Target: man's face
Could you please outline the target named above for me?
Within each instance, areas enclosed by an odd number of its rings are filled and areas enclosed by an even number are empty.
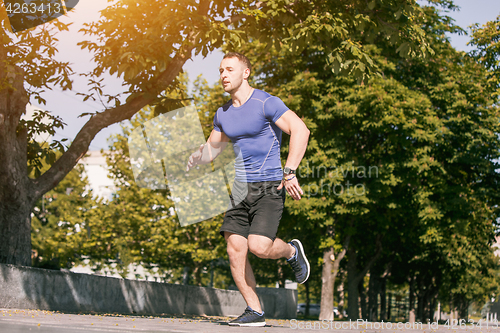
[[[226,58],[222,60],[219,70],[220,74],[220,79],[222,84],[225,91],[231,94],[237,91],[243,82],[249,75],[249,70],[236,56],[231,58]]]

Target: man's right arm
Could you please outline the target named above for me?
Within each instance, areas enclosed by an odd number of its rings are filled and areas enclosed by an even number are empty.
[[[187,167],[187,171],[193,167],[198,164],[205,164],[209,163],[215,159],[224,149],[229,141],[229,138],[225,134],[214,129],[211,133],[208,139],[206,144],[200,146],[199,150],[195,152],[189,157]]]

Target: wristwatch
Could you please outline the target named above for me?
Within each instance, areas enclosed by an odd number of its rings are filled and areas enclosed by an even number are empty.
[[[283,172],[285,176],[286,175],[295,174],[296,172],[296,170],[294,170],[289,167],[285,167]]]

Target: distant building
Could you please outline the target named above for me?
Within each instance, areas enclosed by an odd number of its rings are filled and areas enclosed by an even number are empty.
[[[88,179],[89,183],[89,188],[92,192],[94,197],[100,197],[106,200],[110,200],[113,192],[116,190],[112,179],[108,178],[108,170],[105,156],[99,151],[89,151],[84,158],[81,159],[78,163],[83,165],[85,169],[85,175]],[[32,120],[37,109],[38,110],[44,110],[27,103],[25,113],[21,118],[25,120]],[[47,133],[40,133],[34,138],[36,142],[41,144],[45,142],[47,143],[51,143],[52,139],[51,135]],[[46,118],[42,118],[42,122],[47,125],[50,124],[50,119]]]
[[[89,183],[89,189],[91,189],[94,197],[100,197],[106,200],[110,200],[113,193],[116,189],[112,179],[108,178],[108,167],[106,163],[106,157],[99,151],[89,151],[84,158],[81,159],[78,163],[83,165],[85,169],[85,175],[88,179]]]
[[[500,319],[500,305],[499,298],[500,300],[500,295],[495,295],[496,297],[491,299],[491,302],[488,302],[483,308],[481,312],[482,317],[487,320],[498,324],[498,320]],[[500,259],[500,236],[495,236],[496,242],[493,246],[494,250],[495,248],[494,254]]]
[[[495,256],[500,257],[500,236],[496,236],[495,239],[496,239],[496,243],[492,246],[497,249],[495,251],[495,253],[494,251]]]
[[[127,270],[127,275],[123,278],[132,280],[151,281],[158,282],[165,282],[165,276],[162,276],[155,268],[151,271],[146,270],[141,264],[132,263],[128,265]],[[116,268],[116,264],[112,264],[101,269],[102,270],[95,271],[91,268],[89,259],[85,259],[83,263],[79,265],[75,266],[70,269],[71,272],[78,273],[98,275],[117,278],[122,278],[122,276],[118,272]]]

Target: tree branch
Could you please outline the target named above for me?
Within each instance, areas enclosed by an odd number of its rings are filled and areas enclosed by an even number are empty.
[[[155,101],[156,97],[147,97],[144,95],[140,95],[115,108],[108,109],[103,112],[95,114],[81,129],[77,135],[69,148],[56,162],[50,169],[41,176],[33,181],[33,190],[31,196],[32,204],[45,193],[57,185],[74,167],[77,163],[86,153],[91,142],[97,134],[103,129],[113,124],[129,119],[141,109]],[[155,83],[156,87],[166,87],[170,85],[179,74],[186,61],[191,58],[192,51],[195,47],[195,41],[199,32],[191,31],[188,35],[184,44],[173,58],[167,69],[159,76]],[[208,13],[210,1],[206,0],[201,3],[199,8],[200,14],[204,14]]]
[[[351,235],[347,235],[344,242],[343,248],[336,257],[334,261],[334,271],[337,272],[338,270],[338,268],[347,251],[351,237]],[[336,273],[335,274],[336,276]]]

